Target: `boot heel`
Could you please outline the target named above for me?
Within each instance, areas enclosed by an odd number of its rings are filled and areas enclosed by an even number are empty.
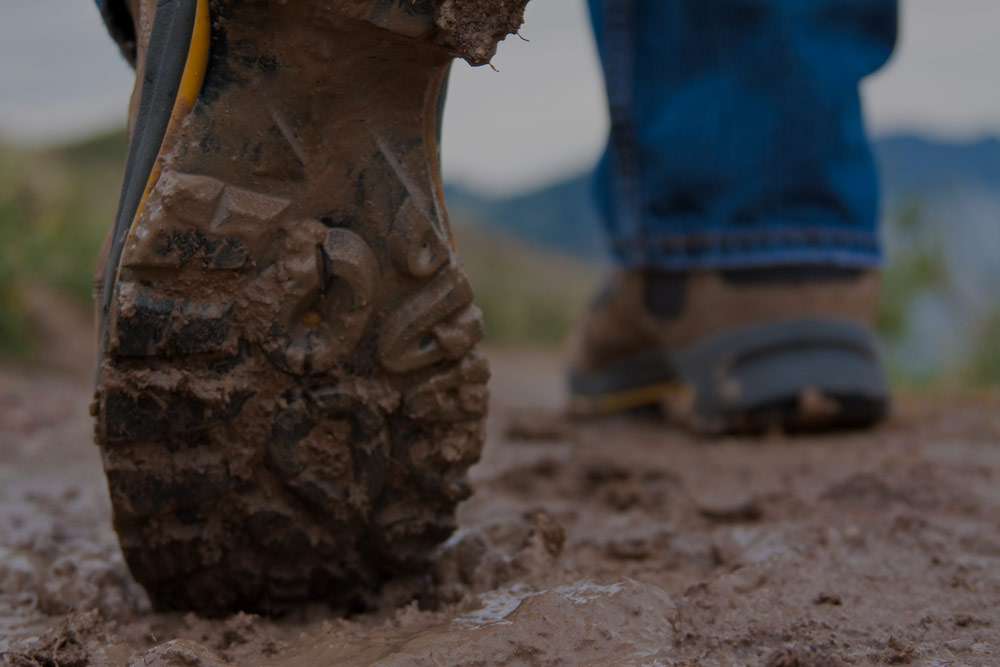
[[[710,433],[766,429],[774,425],[793,430],[864,426],[878,421],[886,414],[889,404],[887,383],[879,361],[877,344],[870,329],[844,321],[834,320],[797,320],[732,330],[676,352],[673,359],[679,378],[691,391],[683,403],[668,397],[665,402],[668,411],[697,430]]]

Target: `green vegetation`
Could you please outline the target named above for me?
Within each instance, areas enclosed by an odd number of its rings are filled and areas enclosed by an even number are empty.
[[[889,341],[894,342],[899,340],[905,329],[908,309],[914,298],[925,292],[945,289],[947,282],[947,270],[940,248],[936,246],[913,248],[895,257],[883,274],[881,299],[877,322],[878,331]]]
[[[602,273],[593,265],[527,247],[517,242],[483,231],[479,225],[459,224],[455,232],[462,257],[477,295],[477,303],[484,313],[487,342],[500,345],[519,344],[558,345],[564,342],[572,324],[599,285]]]
[[[976,386],[990,386],[995,387],[1000,385],[1000,305],[991,314],[979,323],[973,342],[971,351],[963,375],[963,379],[966,383]]]
[[[914,298],[924,292],[945,289],[948,281],[947,269],[940,244],[928,237],[924,230],[920,203],[911,200],[897,215],[890,217],[887,223],[899,238],[899,246],[882,276],[882,292],[877,323],[880,334],[889,342],[897,342],[904,334],[907,313]]]
[[[928,219],[919,200],[914,199],[902,205],[897,213],[888,217],[885,224],[893,242],[888,265],[883,273],[881,306],[877,321],[879,332],[887,346],[889,371],[894,385],[910,389],[1000,385],[1000,302],[980,304],[985,315],[970,314],[954,326],[963,333],[962,346],[952,358],[947,358],[938,366],[930,369],[899,358],[898,352],[911,324],[909,319],[915,300],[928,294],[947,302],[956,289],[954,267],[949,267],[945,252],[947,230],[936,220]]]
[[[24,308],[22,293],[24,286],[37,283],[61,293],[82,306],[90,303],[94,261],[114,212],[123,168],[125,139],[123,131],[115,131],[75,143],[50,149],[32,151],[0,145],[0,357],[22,359],[29,358],[33,350],[32,329]]]

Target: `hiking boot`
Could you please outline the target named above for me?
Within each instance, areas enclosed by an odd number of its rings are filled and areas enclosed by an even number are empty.
[[[480,457],[487,404],[488,363],[475,350],[483,324],[453,242],[444,206],[438,160],[438,125],[448,68],[456,53],[474,62],[488,60],[498,40],[519,26],[524,2],[508,2],[482,19],[495,0],[467,2],[408,0],[272,1],[136,0],[103,5],[110,20],[133,22],[113,34],[133,36],[137,83],[132,107],[128,158],[119,211],[98,266],[101,353],[93,411],[114,510],[114,522],[127,563],[158,609],[275,612],[307,598],[355,608],[388,577],[425,570],[430,552],[454,530],[454,505],[470,494],[465,470]]]
[[[870,426],[887,413],[888,391],[872,329],[877,306],[878,278],[876,271],[807,266],[719,271],[673,272],[619,270],[582,319],[574,333],[570,384],[572,413],[579,415],[602,415],[653,406],[664,410],[668,417],[702,433],[759,431],[775,426],[791,430]]]

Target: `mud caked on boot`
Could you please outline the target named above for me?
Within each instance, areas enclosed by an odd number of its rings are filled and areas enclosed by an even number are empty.
[[[888,407],[888,391],[872,329],[878,298],[878,277],[875,271],[818,266],[792,266],[724,271],[678,272],[619,270],[581,320],[574,334],[570,379],[571,411],[579,415],[600,415],[650,407],[663,409],[670,419],[703,433],[752,432],[774,427],[807,430],[869,426],[884,417]]]
[[[483,325],[452,240],[443,202],[438,155],[438,124],[449,63],[457,54],[476,64],[489,61],[499,40],[520,26],[524,2],[472,0],[103,0],[102,12],[137,71],[126,172],[119,209],[100,267],[101,355],[93,409],[120,542],[130,569],[159,609],[276,611],[305,598],[352,605],[391,576],[423,568],[431,551],[453,531],[453,507],[469,494],[465,471],[480,455],[487,398],[488,363],[475,351]]]

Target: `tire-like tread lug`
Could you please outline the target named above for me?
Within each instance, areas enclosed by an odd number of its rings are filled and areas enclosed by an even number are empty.
[[[116,357],[132,357],[230,353],[237,345],[232,336],[232,304],[194,302],[157,296],[150,288],[134,283],[123,283],[118,288],[118,311],[112,331],[113,340],[112,355]]]
[[[182,394],[170,394],[162,395],[150,393],[137,396],[121,391],[107,393],[100,413],[105,427],[103,438],[109,442],[149,438],[166,433],[182,433],[203,429],[215,423],[231,419],[236,416],[254,392],[242,391],[233,394],[224,402],[217,404],[207,404],[194,396]]]

